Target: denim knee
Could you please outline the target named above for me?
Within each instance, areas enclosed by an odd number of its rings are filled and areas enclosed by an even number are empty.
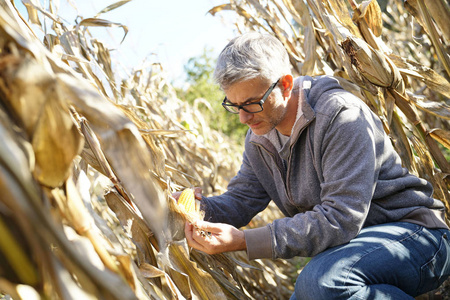
[[[320,299],[332,299],[341,297],[346,291],[345,286],[340,281],[339,275],[332,272],[320,261],[313,258],[300,273],[295,284],[295,293],[296,299],[306,300],[311,299],[317,300]]]
[[[306,267],[300,272],[300,273],[296,280],[295,287],[295,295],[296,299],[317,299],[319,294],[319,290],[318,279],[317,275],[311,273],[316,273],[313,267],[308,269],[311,271],[310,273]]]

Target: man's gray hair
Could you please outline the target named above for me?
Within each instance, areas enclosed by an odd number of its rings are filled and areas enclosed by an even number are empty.
[[[214,78],[223,90],[225,90],[235,83],[248,80],[259,77],[270,82],[274,82],[284,75],[291,73],[289,58],[286,50],[281,42],[276,38],[269,34],[263,34],[256,32],[250,32],[232,39],[222,51],[218,58],[217,65],[214,72]]]

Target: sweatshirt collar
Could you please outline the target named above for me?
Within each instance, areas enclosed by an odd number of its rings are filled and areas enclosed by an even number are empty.
[[[314,118],[314,112],[310,106],[307,101],[307,95],[311,87],[311,81],[307,79],[303,76],[302,76],[295,79],[294,83],[293,94],[295,96],[297,95],[299,100],[298,105],[296,120],[291,131],[290,141],[296,140],[298,134],[301,128],[307,124],[310,119]],[[264,140],[268,140],[273,146],[277,151],[281,150],[282,146],[279,140],[278,134],[275,128],[270,131],[262,136],[252,135],[251,140],[249,141],[264,143]]]

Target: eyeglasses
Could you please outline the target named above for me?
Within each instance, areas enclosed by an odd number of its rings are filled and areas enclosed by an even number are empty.
[[[229,112],[235,114],[239,114],[240,109],[243,109],[245,112],[250,113],[257,113],[263,111],[263,105],[265,101],[266,101],[270,94],[279,82],[279,78],[275,83],[272,84],[263,96],[261,100],[257,102],[239,105],[233,104],[225,97],[222,103],[222,106]]]

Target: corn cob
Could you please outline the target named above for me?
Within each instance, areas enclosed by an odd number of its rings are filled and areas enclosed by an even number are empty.
[[[187,214],[195,213],[196,209],[195,198],[193,189],[189,188],[187,188],[182,192],[178,199],[178,205],[182,206]]]

